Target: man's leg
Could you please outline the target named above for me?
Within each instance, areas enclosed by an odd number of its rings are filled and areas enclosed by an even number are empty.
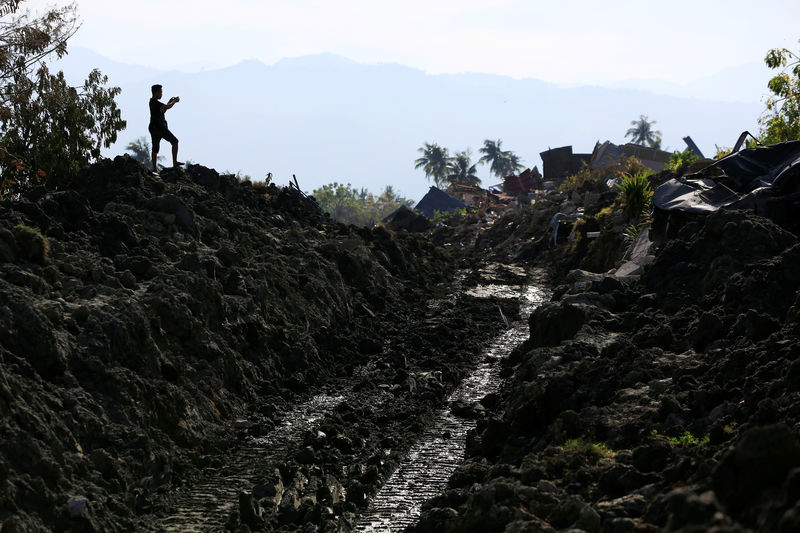
[[[152,151],[152,165],[154,173],[158,173],[157,163],[161,137],[158,134],[151,131]]]
[[[183,164],[177,160],[178,150],[178,139],[168,130],[164,131],[163,138],[172,144],[173,167],[177,167]]]
[[[178,161],[177,157],[178,155],[178,142],[176,139],[172,144],[172,148],[173,166],[177,167],[178,166],[182,165],[183,163]]]

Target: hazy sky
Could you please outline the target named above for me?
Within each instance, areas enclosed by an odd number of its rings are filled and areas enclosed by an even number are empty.
[[[398,63],[434,73],[481,72],[533,78],[562,83],[606,83],[632,78],[655,78],[681,83],[727,67],[762,61],[768,48],[785,47],[797,50],[800,36],[800,0],[674,0],[659,3],[637,0],[232,0],[76,0],[83,26],[71,42],[119,61],[161,68],[199,69],[227,66],[253,57],[269,65],[282,58],[325,52],[339,54],[362,63]],[[50,5],[65,5],[65,1],[30,0],[22,4],[34,9]]]

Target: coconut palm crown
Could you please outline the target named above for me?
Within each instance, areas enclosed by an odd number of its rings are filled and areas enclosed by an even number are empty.
[[[499,178],[503,178],[525,167],[518,156],[512,152],[502,150],[502,140],[499,139],[495,141],[486,139],[480,151],[484,155],[480,158],[479,163],[486,164],[490,164],[490,171]]]
[[[450,158],[448,149],[442,147],[435,143],[431,143],[425,142],[423,147],[417,150],[423,155],[415,160],[415,169],[422,168],[427,179],[433,178],[435,184],[438,188],[445,182],[450,170],[449,166]]]
[[[625,137],[631,137],[631,142],[635,144],[644,145],[656,148],[660,148],[661,138],[661,132],[651,128],[657,121],[649,121],[647,115],[640,115],[640,118],[631,122],[632,127],[627,130]]]

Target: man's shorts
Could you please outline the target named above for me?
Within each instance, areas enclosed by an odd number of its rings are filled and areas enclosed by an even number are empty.
[[[151,136],[152,142],[152,146],[154,153],[158,154],[160,147],[160,142],[162,139],[166,140],[172,144],[178,143],[178,139],[166,128],[151,128],[149,129]]]

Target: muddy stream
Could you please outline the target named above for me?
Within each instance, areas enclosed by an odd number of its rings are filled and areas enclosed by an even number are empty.
[[[354,532],[400,532],[418,519],[423,502],[441,492],[463,458],[467,433],[476,426],[476,421],[452,415],[449,404],[459,401],[472,403],[499,389],[501,383],[499,362],[528,337],[528,315],[548,297],[545,290],[535,286],[487,284],[466,290],[467,295],[480,298],[516,298],[520,300],[520,317],[503,317],[509,328],[487,345],[474,370],[449,397],[448,406],[440,412],[377,494],[357,521]],[[250,438],[247,444],[231,451],[221,472],[188,488],[176,491],[172,512],[158,523],[157,530],[171,532],[224,530],[232,513],[236,511],[240,492],[250,490],[260,479],[254,475],[253,465],[277,462],[299,444],[305,434],[316,427],[322,419],[348,397],[350,391],[344,391],[317,395],[282,415],[282,422],[265,437]],[[430,305],[449,305],[448,300],[438,300]]]
[[[422,503],[444,491],[450,477],[462,460],[468,431],[475,427],[476,421],[454,416],[448,407],[439,413],[434,422],[370,503],[368,510],[362,514],[354,530],[358,532],[398,532],[415,523],[420,514]],[[499,361],[509,355],[511,351],[528,337],[528,315],[547,298],[545,291],[536,287],[526,287],[499,285],[486,285],[471,290],[467,293],[476,297],[509,298],[521,298],[520,320],[509,321],[509,329],[489,344],[479,365],[448,398],[448,403],[459,401],[476,402],[488,394],[498,390],[501,382]]]

